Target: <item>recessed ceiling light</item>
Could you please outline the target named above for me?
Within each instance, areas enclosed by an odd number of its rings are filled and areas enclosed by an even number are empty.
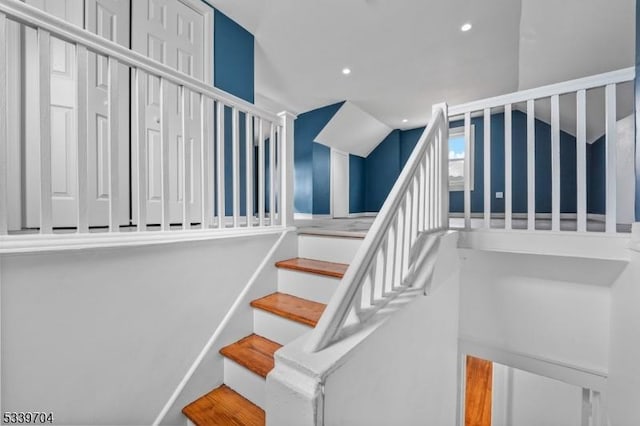
[[[404,118],[406,119],[402,119],[403,124],[404,123],[407,123],[408,121],[408,119]]]
[[[349,75],[351,73],[351,69],[347,67],[348,68],[343,68],[342,70],[342,74],[345,75]]]
[[[472,29],[472,25],[470,23],[466,23],[462,25],[461,30],[462,32],[466,32]]]

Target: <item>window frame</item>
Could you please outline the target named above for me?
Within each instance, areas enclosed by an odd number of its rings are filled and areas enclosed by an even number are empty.
[[[469,155],[470,163],[470,190],[474,191],[474,174],[475,166],[474,168],[475,140],[475,126],[473,123],[470,127],[470,152],[465,154],[465,159]],[[449,136],[448,143],[451,138],[465,135],[464,126],[458,126],[449,129]],[[448,174],[449,186],[449,191],[453,192],[464,191],[464,181],[457,183],[452,183]],[[449,167],[452,161],[459,161],[464,162],[464,159],[452,159],[448,158],[447,166],[449,171]]]

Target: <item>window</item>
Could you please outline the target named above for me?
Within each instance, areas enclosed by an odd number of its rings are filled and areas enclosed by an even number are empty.
[[[449,191],[463,191],[465,178],[464,171],[464,162],[467,155],[465,151],[465,144],[464,127],[450,128],[449,135]],[[470,178],[471,190],[473,190],[474,184],[473,173],[474,167],[474,159],[473,150],[474,144],[475,126],[471,125],[471,151],[469,154],[471,174]]]

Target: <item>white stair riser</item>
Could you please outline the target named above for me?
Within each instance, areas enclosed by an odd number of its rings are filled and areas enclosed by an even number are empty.
[[[347,238],[323,236],[303,235],[298,235],[299,252],[297,256],[305,258],[341,263],[351,263],[357,251],[361,245],[363,240],[359,238]]]
[[[265,408],[266,398],[266,382],[264,378],[254,373],[248,369],[240,365],[229,359],[224,358],[224,383],[235,391],[261,408]]]
[[[258,309],[254,309],[254,333],[281,344],[286,345],[300,336],[312,330],[312,328],[308,326]]]
[[[279,268],[278,273],[278,291],[284,293],[321,303],[327,304],[340,283],[341,279],[311,273],[301,272]]]

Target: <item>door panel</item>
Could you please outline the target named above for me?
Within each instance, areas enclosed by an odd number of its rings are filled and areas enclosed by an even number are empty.
[[[204,74],[203,63],[204,52],[203,48],[204,20],[203,16],[178,0],[147,0],[133,2],[133,25],[135,30],[132,36],[132,49],[201,80]],[[187,140],[187,146],[191,148],[190,163],[191,175],[186,178],[192,194],[198,194],[200,190],[201,173],[200,160],[200,120],[199,97],[187,91],[186,138],[183,138],[181,119],[182,110],[180,89],[175,85],[169,83],[167,98],[168,104],[169,136],[169,172],[170,222],[175,223],[181,222],[182,214],[184,171],[183,140]],[[162,180],[160,164],[161,160],[160,117],[160,79],[154,76],[147,76],[145,118],[147,152],[147,223],[159,223],[161,219]],[[192,213],[191,220],[199,220],[200,198],[192,196],[190,200]],[[134,170],[138,162],[134,158],[133,164]]]
[[[77,166],[76,55],[76,46],[51,37],[51,122],[53,227],[74,227],[77,223]],[[88,173],[89,193],[89,225],[94,226],[108,226],[108,186],[107,93],[108,87],[106,59],[91,52],[89,56],[88,133]],[[39,91],[37,35],[35,29],[25,28],[25,125],[26,227],[39,227],[39,188],[40,182],[39,159],[39,112],[38,101]],[[27,3],[60,18],[129,47],[129,0],[51,0],[26,0]],[[129,77],[128,68],[121,66],[120,71],[118,152],[119,150],[120,224],[129,224],[129,142],[128,131]]]
[[[88,79],[89,83],[88,124],[89,145],[88,152],[89,175],[88,177],[90,226],[108,226],[109,213],[108,101],[108,62],[105,56],[89,52],[89,62]],[[86,29],[103,37],[127,47],[131,46],[129,33],[130,21],[129,0],[86,0]],[[118,174],[119,182],[120,224],[129,224],[129,105],[130,100],[129,89],[129,67],[119,64],[118,119],[118,145],[119,167]]]
[[[50,45],[51,67],[51,135],[52,173],[50,177],[52,182],[53,223],[55,227],[71,227],[77,224],[77,156],[76,119],[76,73],[75,46],[52,37]],[[25,137],[26,215],[26,227],[38,227],[40,222],[40,182],[39,87],[37,33],[33,28],[25,28],[25,113]],[[79,26],[83,26],[83,0],[28,0],[25,2],[58,17]]]

